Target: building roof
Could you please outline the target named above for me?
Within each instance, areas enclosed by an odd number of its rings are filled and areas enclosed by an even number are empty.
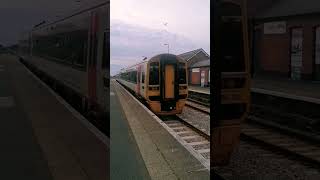
[[[191,65],[190,68],[204,67],[209,66],[210,66],[210,59],[205,60],[201,61],[194,63],[196,64]]]
[[[248,15],[249,17],[253,17],[258,13],[270,7],[275,3],[278,1],[282,1],[280,0],[247,0],[247,5]],[[243,0],[225,0],[228,2],[234,2],[238,4],[241,4],[239,3]]]
[[[201,47],[200,49],[198,49],[191,51],[178,55],[178,56],[186,61],[190,60],[191,59],[196,55],[201,52],[203,52],[206,56],[210,57],[209,56]]]
[[[264,18],[279,17],[296,15],[300,15],[320,12],[320,1],[318,0],[280,0],[275,2],[274,2],[271,7],[261,12],[256,15],[256,18]]]

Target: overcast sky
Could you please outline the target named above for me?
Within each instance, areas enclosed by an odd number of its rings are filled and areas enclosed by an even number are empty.
[[[113,73],[121,67],[133,64],[142,60],[142,56],[146,56],[149,58],[157,54],[167,52],[167,46],[164,46],[165,43],[169,43],[170,49],[170,53],[177,54],[196,49],[202,48],[208,53],[210,53],[210,0],[119,0],[111,1],[111,57],[111,73]],[[167,23],[166,27],[163,23]]]
[[[210,0],[110,0],[111,10],[111,68],[111,72],[118,68],[129,65],[141,61],[143,55],[149,58],[157,54],[167,52],[167,46],[162,45],[169,42],[170,48],[170,53],[178,54],[199,48],[203,48],[208,54],[210,51]],[[79,0],[14,0],[6,1],[0,1],[0,44],[9,45],[16,44],[19,38],[19,34],[44,20],[49,21],[62,17],[80,8],[87,7],[91,4],[104,1],[106,0],[81,0],[77,2]],[[163,25],[167,22],[167,26]]]

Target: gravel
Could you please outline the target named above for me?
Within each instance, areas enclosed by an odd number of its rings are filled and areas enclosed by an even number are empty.
[[[185,106],[182,114],[178,114],[177,116],[182,119],[194,126],[208,135],[210,135],[210,117],[209,115],[193,109],[186,106]]]
[[[299,161],[292,159],[282,154],[276,154],[270,150],[264,149],[260,146],[242,141],[240,141],[240,145],[233,155],[230,162],[228,166],[222,167],[218,167],[214,168],[216,173],[217,173],[227,180],[320,180],[320,171],[319,167],[313,167],[309,164],[304,164]]]

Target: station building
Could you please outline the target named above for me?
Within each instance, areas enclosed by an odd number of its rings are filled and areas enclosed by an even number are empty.
[[[255,14],[251,21],[252,55],[252,65],[254,76],[262,75],[266,75],[274,77],[282,77],[294,80],[305,80],[320,81],[320,1],[316,0],[307,0],[303,1],[299,0],[279,0],[274,2],[267,8]]]
[[[209,87],[210,85],[210,56],[209,56],[202,48],[191,51],[178,55],[178,56],[187,61],[188,70],[189,78],[189,85],[199,86],[204,87]]]

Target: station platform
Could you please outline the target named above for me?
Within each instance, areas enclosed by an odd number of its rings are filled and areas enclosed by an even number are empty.
[[[291,80],[287,78],[271,77],[264,75],[260,75],[255,77],[251,81],[251,91],[254,93],[266,94],[276,96],[304,101],[320,104],[320,82],[311,81],[295,80]],[[193,86],[189,86],[189,91],[197,92],[204,94],[210,94],[210,88],[208,87]]]
[[[277,78],[265,76],[258,76],[254,78],[253,78],[251,83],[252,85],[251,91],[257,93],[265,94],[287,98],[310,102],[313,103],[320,104],[320,82],[316,82],[299,80],[291,80],[287,78]]]
[[[181,179],[199,180],[203,179],[210,180],[210,174],[208,169],[207,169],[194,157],[154,118],[154,115],[124,89],[119,83],[112,79],[111,82],[111,102],[111,115],[111,139],[114,139],[116,131],[118,131],[116,139],[126,140],[123,142],[111,142],[112,149],[111,152],[111,177],[123,179],[143,179],[143,177],[159,180],[166,179],[166,180]],[[112,173],[115,173],[114,166],[119,169],[117,174],[121,177],[117,177]],[[137,164],[135,169],[138,170],[138,173],[131,170],[135,163]],[[126,121],[124,122],[118,122],[119,126],[116,127],[113,125],[115,121]],[[127,153],[133,156],[128,160],[125,158]],[[121,152],[117,152],[113,151],[114,148],[121,149]],[[132,159],[137,159],[136,162],[131,162]],[[121,107],[116,105],[118,102]],[[125,124],[126,125],[121,127],[121,124]],[[140,175],[140,178],[134,178]],[[114,144],[118,144],[118,146],[114,146]]]
[[[112,142],[111,140],[110,161],[110,174],[110,179],[142,179],[146,180],[151,179],[147,170],[135,139],[131,129],[126,118],[125,114],[117,97],[115,87],[111,85],[110,90],[110,108],[111,106],[110,115],[110,131]]]
[[[24,65],[19,62],[18,57],[6,54],[2,54],[0,57],[0,115],[1,122],[0,131],[1,150],[0,157],[0,166],[1,170],[0,179],[60,180],[91,180],[107,179],[109,176],[109,147],[108,142],[104,138],[90,123],[83,121],[83,117],[66,104],[63,99],[57,96],[30,72]]]
[[[210,87],[205,87],[197,86],[193,86],[189,85],[188,87],[188,91],[192,91],[197,92],[204,94],[210,94]]]

